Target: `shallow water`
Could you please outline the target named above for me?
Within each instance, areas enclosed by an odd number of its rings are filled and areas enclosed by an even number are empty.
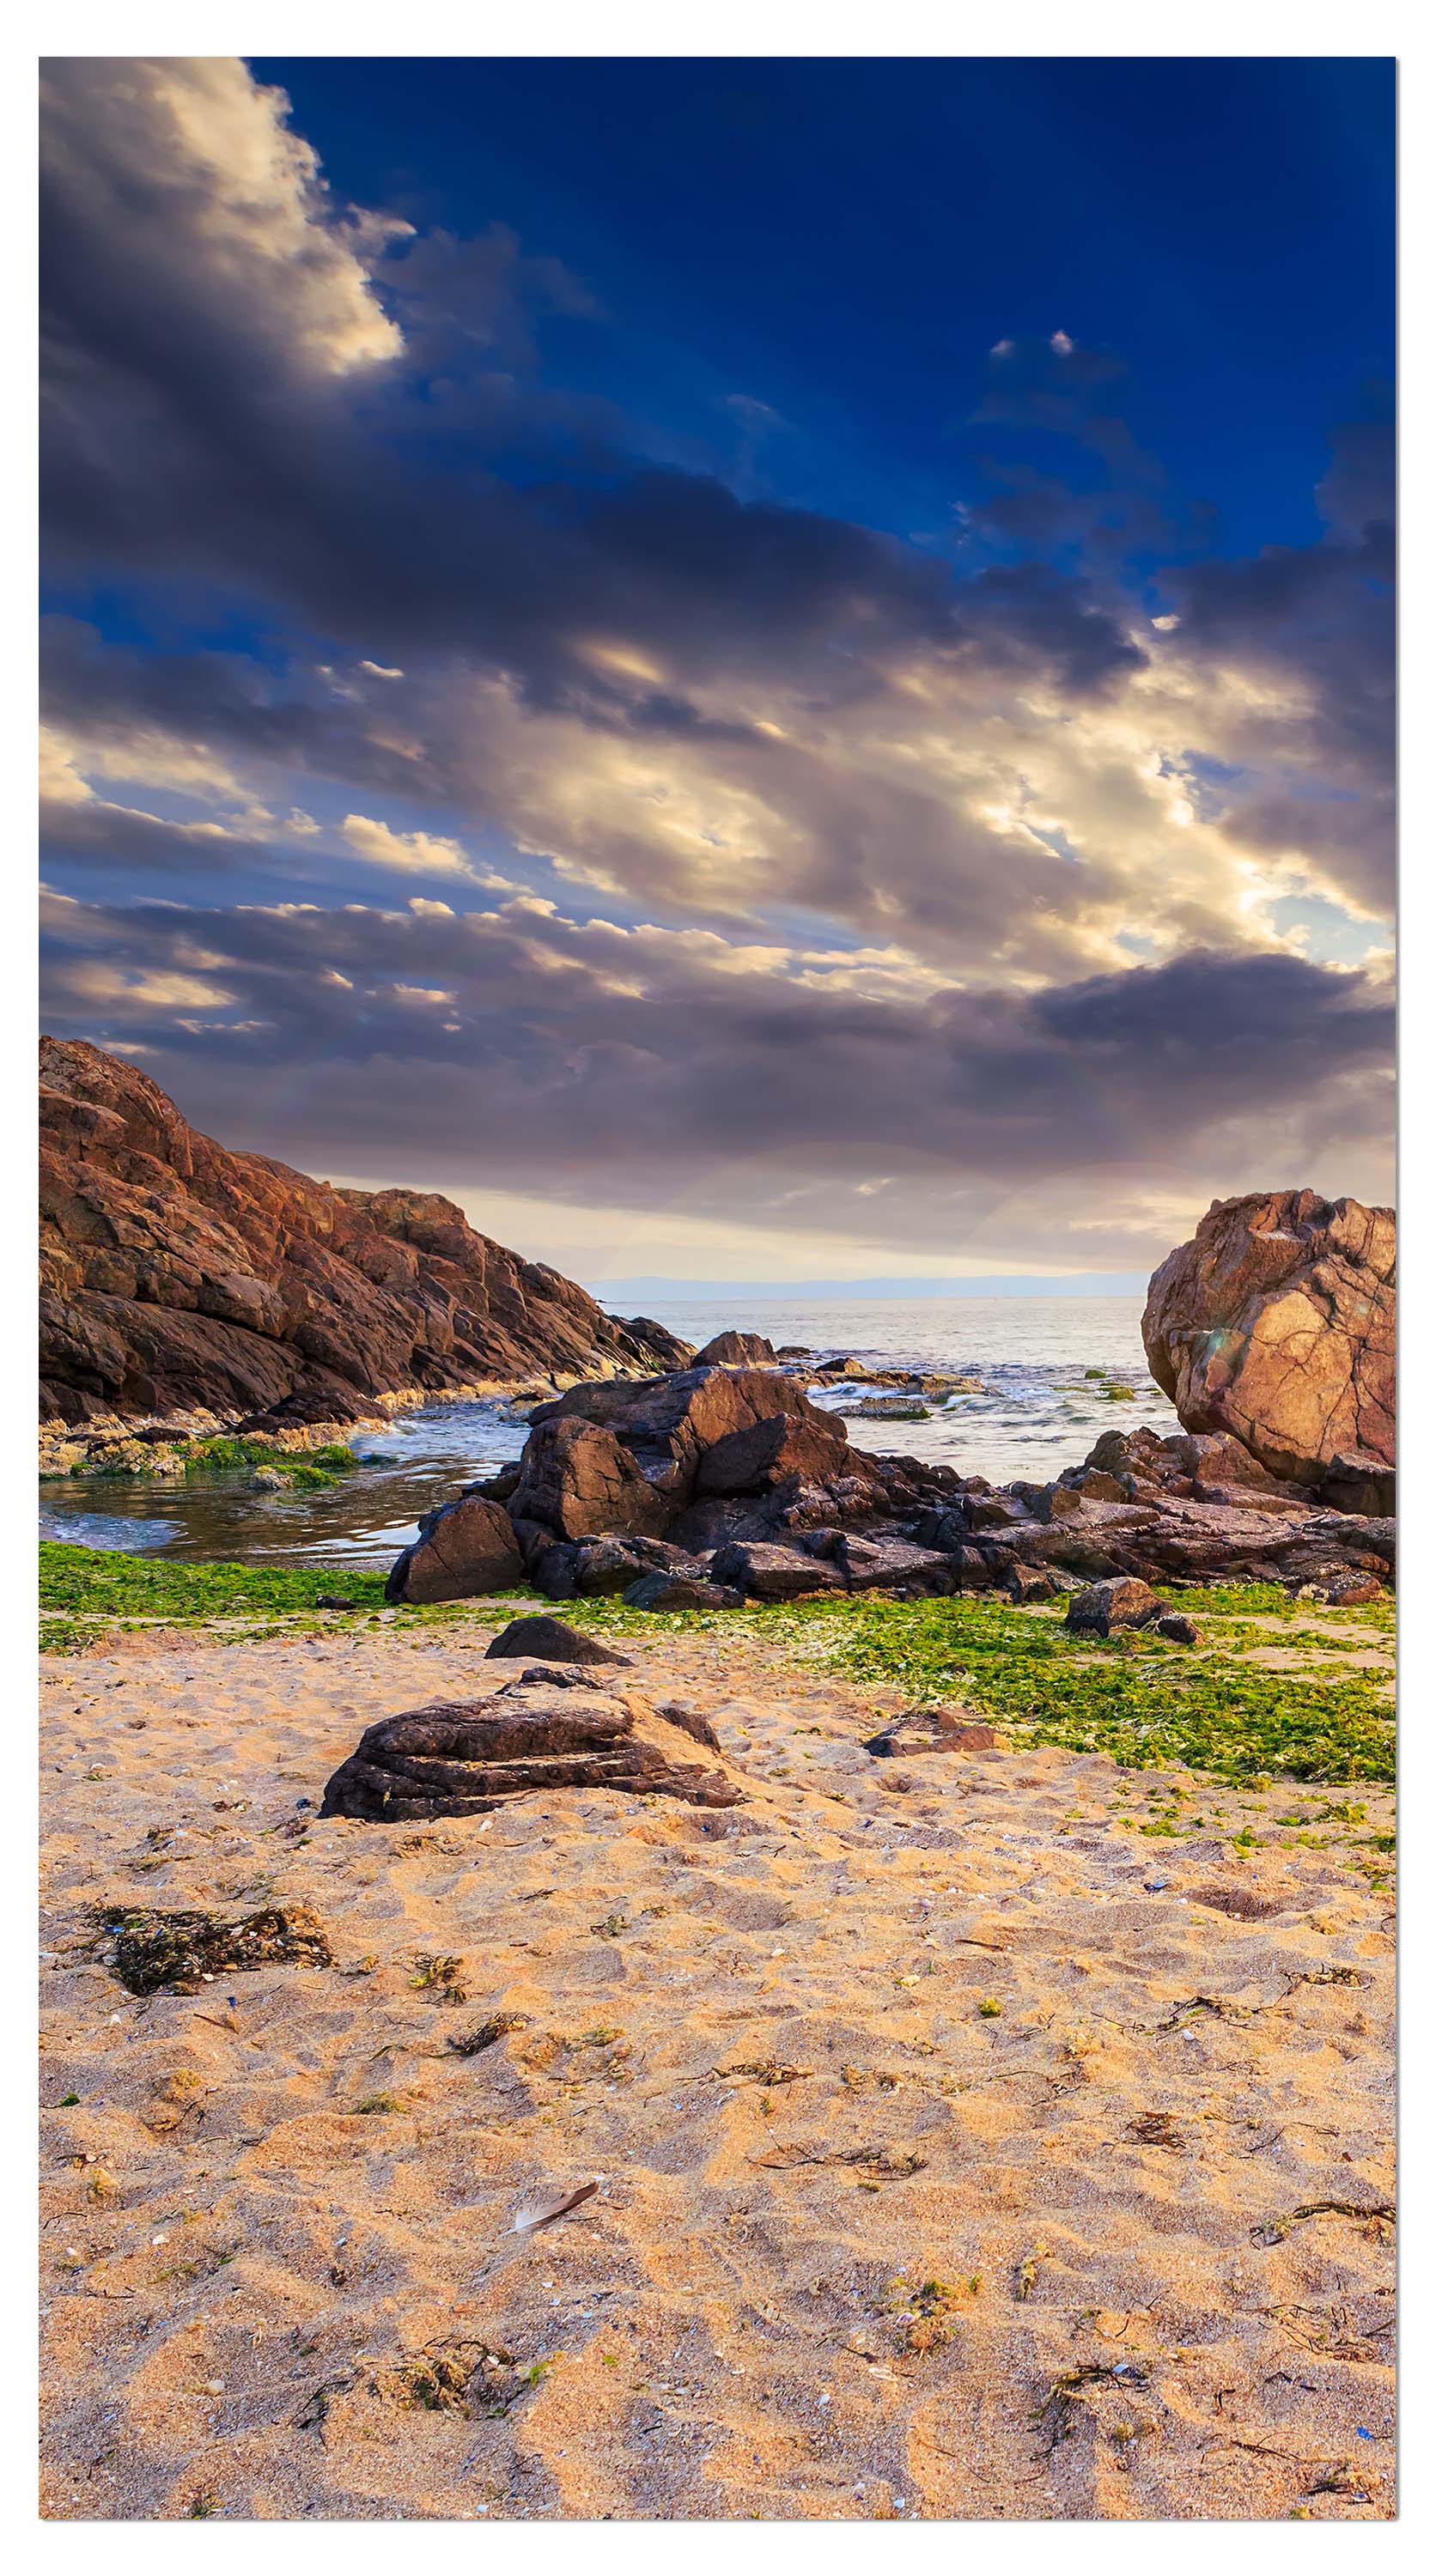
[[[885,1368],[910,1366],[980,1376],[985,1391],[938,1404],[928,1421],[847,1421],[854,1446],[943,1461],[963,1473],[1044,1481],[1084,1456],[1102,1429],[1149,1423],[1163,1432],[1176,1427],[1173,1409],[1148,1375],[1140,1341],[1140,1298],[1012,1298],[826,1303],[674,1303],[659,1319],[698,1345],[727,1327],[765,1332],[775,1344],[803,1344],[819,1355],[852,1354]],[[299,1494],[257,1493],[232,1473],[165,1484],[150,1479],[44,1480],[41,1485],[41,1536],[146,1553],[162,1548],[175,1557],[279,1562],[309,1559],[383,1566],[414,1536],[418,1515],[521,1451],[527,1428],[490,1403],[435,1406],[397,1418],[382,1431],[354,1433],[351,1445],[369,1464],[333,1488]],[[1100,1368],[1135,1390],[1132,1399],[1113,1400],[1082,1371]],[[818,1397],[825,1406],[852,1398],[854,1388]]]

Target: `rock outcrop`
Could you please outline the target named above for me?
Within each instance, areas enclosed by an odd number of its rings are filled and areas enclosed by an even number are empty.
[[[1354,1587],[1391,1582],[1396,1532],[1391,1517],[1354,1509],[1317,1509],[1308,1489],[1270,1473],[1230,1434],[1103,1433],[1086,1461],[1041,1487],[1024,1481],[1001,1489],[940,1464],[850,1450],[841,1418],[821,1411],[781,1372],[713,1366],[640,1382],[583,1385],[537,1411],[523,1457],[427,1523],[390,1578],[391,1598],[462,1598],[460,1590],[419,1593],[414,1582],[455,1581],[469,1500],[487,1506],[475,1529],[472,1593],[493,1589],[492,1564],[509,1562],[509,1533],[528,1581],[554,1600],[621,1594],[636,1608],[708,1608],[877,1589],[908,1596],[994,1590],[1024,1602],[1129,1577],[1134,1600],[1152,1583],[1257,1579],[1352,1599]]]
[[[478,1495],[469,1495],[426,1515],[419,1525],[418,1543],[403,1552],[387,1578],[385,1600],[425,1604],[442,1603],[510,1589],[523,1580],[524,1568],[511,1520],[502,1507]]]
[[[772,1343],[764,1336],[732,1330],[728,1330],[712,1338],[695,1356],[694,1365],[753,1366],[773,1365],[777,1356]]]
[[[432,1193],[338,1190],[272,1160],[223,1147],[192,1130],[173,1103],[145,1074],[86,1043],[41,1040],[41,1418],[70,1425],[198,1415],[258,1429],[362,1418],[377,1397],[513,1383],[533,1376],[594,1378],[683,1365],[691,1348],[655,1326],[614,1321],[578,1285],[474,1232],[455,1203]]]
[[[1151,1278],[1142,1336],[1153,1375],[1175,1404],[1181,1422],[1193,1434],[1232,1435],[1271,1476],[1329,1492],[1336,1503],[1354,1493],[1379,1498],[1386,1489],[1369,1481],[1395,1465],[1395,1225],[1393,1213],[1344,1198],[1331,1203],[1309,1190],[1217,1201],[1202,1220],[1193,1239],[1175,1250]]]
[[[587,1670],[525,1673],[485,1700],[434,1704],[380,1722],[369,1728],[326,1785],[320,1814],[396,1823],[485,1812],[516,1797],[567,1788],[616,1790],[636,1795],[666,1795],[694,1805],[717,1807],[737,1805],[742,1794],[722,1770],[692,1761],[692,1729],[660,1714],[641,1696],[625,1686],[600,1682]]]

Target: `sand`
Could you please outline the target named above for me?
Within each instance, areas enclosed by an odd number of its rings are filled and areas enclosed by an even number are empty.
[[[1240,1792],[1055,1750],[872,1760],[861,1742],[901,1700],[790,1663],[762,1640],[667,1635],[632,1647],[637,1679],[710,1715],[746,1802],[730,1814],[567,1790],[476,1820],[394,1829],[314,1817],[327,1775],[376,1716],[496,1688],[516,1667],[482,1660],[483,1622],[464,1633],[223,1641],[162,1629],[44,1669],[43,2512],[54,2518],[1383,2518],[1393,2512],[1392,1903],[1352,1833],[1273,1821],[1322,1809],[1321,1791]],[[269,1902],[311,1905],[330,1935],[334,1967],[269,1967],[182,1995],[130,1996],[95,1949],[89,1909],[105,1902],[246,1912]],[[593,2196],[542,2231],[506,2235],[516,2215],[597,2181]],[[462,2002],[415,1980],[431,1954],[458,1958]],[[472,2056],[447,2045],[499,2013],[519,2024]],[[1183,1836],[1142,1834],[1179,1786]]]

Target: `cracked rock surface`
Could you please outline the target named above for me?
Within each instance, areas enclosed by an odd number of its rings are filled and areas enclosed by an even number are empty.
[[[1316,1486],[1336,1458],[1390,1470],[1394,1462],[1396,1236],[1393,1211],[1303,1190],[1253,1195],[1213,1204],[1191,1240],[1173,1251],[1151,1280],[1143,1324],[1144,1345],[1153,1375],[1172,1400],[1185,1429],[1198,1433],[1232,1433],[1272,1475]]]

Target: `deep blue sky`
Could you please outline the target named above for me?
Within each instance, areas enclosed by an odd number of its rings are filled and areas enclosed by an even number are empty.
[[[463,233],[511,223],[529,250],[560,256],[606,301],[617,328],[562,327],[549,354],[569,382],[608,393],[672,429],[711,438],[713,401],[737,382],[800,427],[773,460],[786,497],[912,534],[941,516],[991,343],[1063,329],[1084,346],[1116,349],[1129,367],[1128,419],[1182,490],[1216,504],[1218,551],[1309,541],[1328,433],[1394,365],[1395,65],[1385,60],[640,61],[256,60],[256,75],[285,87],[338,195]]]
[[[488,1230],[575,1275],[800,1280],[1148,1270],[1216,1195],[1296,1185],[1381,1200],[1389,1193],[1394,805],[1393,66],[1387,61],[541,61],[84,57],[44,67],[43,169],[47,1023],[141,1062],[204,1130],[338,1179],[444,1188]]]

